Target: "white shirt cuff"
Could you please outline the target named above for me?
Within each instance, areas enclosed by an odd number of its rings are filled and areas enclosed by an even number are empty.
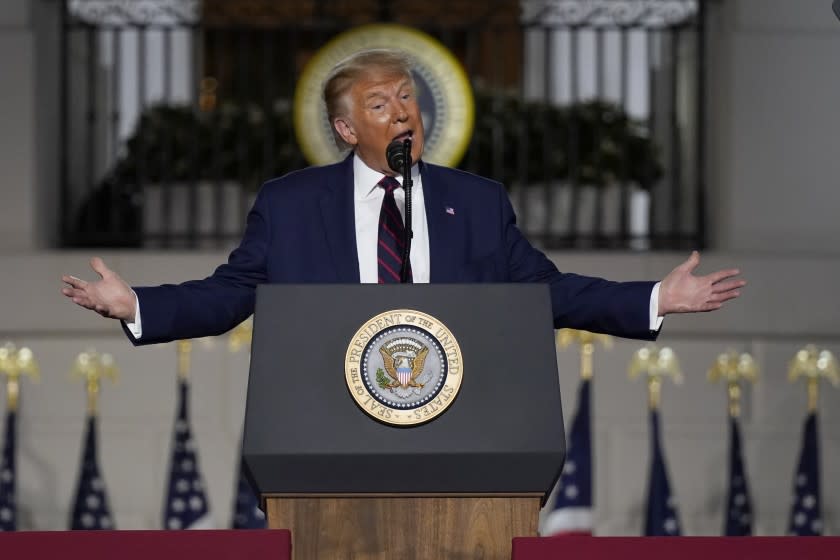
[[[135,340],[139,340],[142,336],[142,327],[140,311],[139,299],[136,293],[132,289],[135,299],[135,308],[136,310],[135,315],[134,322],[130,323],[125,323],[127,328],[134,338]]]
[[[654,286],[652,290],[649,307],[649,327],[651,331],[659,331],[661,327],[664,317],[659,315],[658,310],[658,303],[660,286],[661,282],[657,282]],[[138,318],[139,316],[139,304],[138,306]]]

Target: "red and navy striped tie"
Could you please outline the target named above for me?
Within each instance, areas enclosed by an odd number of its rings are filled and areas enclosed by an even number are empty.
[[[394,190],[402,187],[394,177],[386,176],[377,184],[385,190],[385,194],[380,212],[377,253],[378,265],[378,280],[379,284],[388,283],[400,283],[400,272],[403,261],[404,239],[405,229],[403,220],[394,197]],[[408,282],[412,282],[411,266],[408,262]]]

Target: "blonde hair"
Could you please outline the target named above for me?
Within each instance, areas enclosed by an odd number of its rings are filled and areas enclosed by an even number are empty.
[[[340,149],[347,149],[352,147],[343,140],[334,127],[333,122],[335,118],[347,115],[349,109],[346,99],[346,95],[352,87],[359,79],[373,75],[385,76],[406,77],[413,81],[411,70],[413,65],[410,57],[405,52],[389,49],[371,49],[360,51],[341,61],[332,69],[325,81],[323,89],[323,96],[328,117],[336,144]]]

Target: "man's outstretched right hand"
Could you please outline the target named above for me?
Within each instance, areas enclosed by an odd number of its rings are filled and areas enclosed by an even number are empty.
[[[100,275],[100,280],[89,282],[73,276],[64,275],[61,280],[68,285],[62,288],[62,293],[82,307],[93,310],[105,317],[123,320],[130,323],[134,322],[136,313],[136,298],[128,284],[118,275],[107,267],[101,258],[95,257],[90,260],[91,268]]]

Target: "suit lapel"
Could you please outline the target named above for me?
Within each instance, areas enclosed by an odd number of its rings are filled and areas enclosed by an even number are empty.
[[[354,200],[353,157],[352,153],[339,165],[335,166],[336,172],[329,177],[327,187],[321,196],[320,204],[323,223],[323,230],[326,236],[336,273],[336,280],[341,283],[360,283],[360,278],[356,240]]]
[[[421,161],[420,166],[429,236],[430,268],[430,283],[453,283],[459,280],[458,273],[460,269],[457,262],[455,248],[463,241],[465,233],[460,225],[461,221],[455,214],[447,213],[447,208],[454,209],[451,199],[451,187],[436,166],[428,165]]]

